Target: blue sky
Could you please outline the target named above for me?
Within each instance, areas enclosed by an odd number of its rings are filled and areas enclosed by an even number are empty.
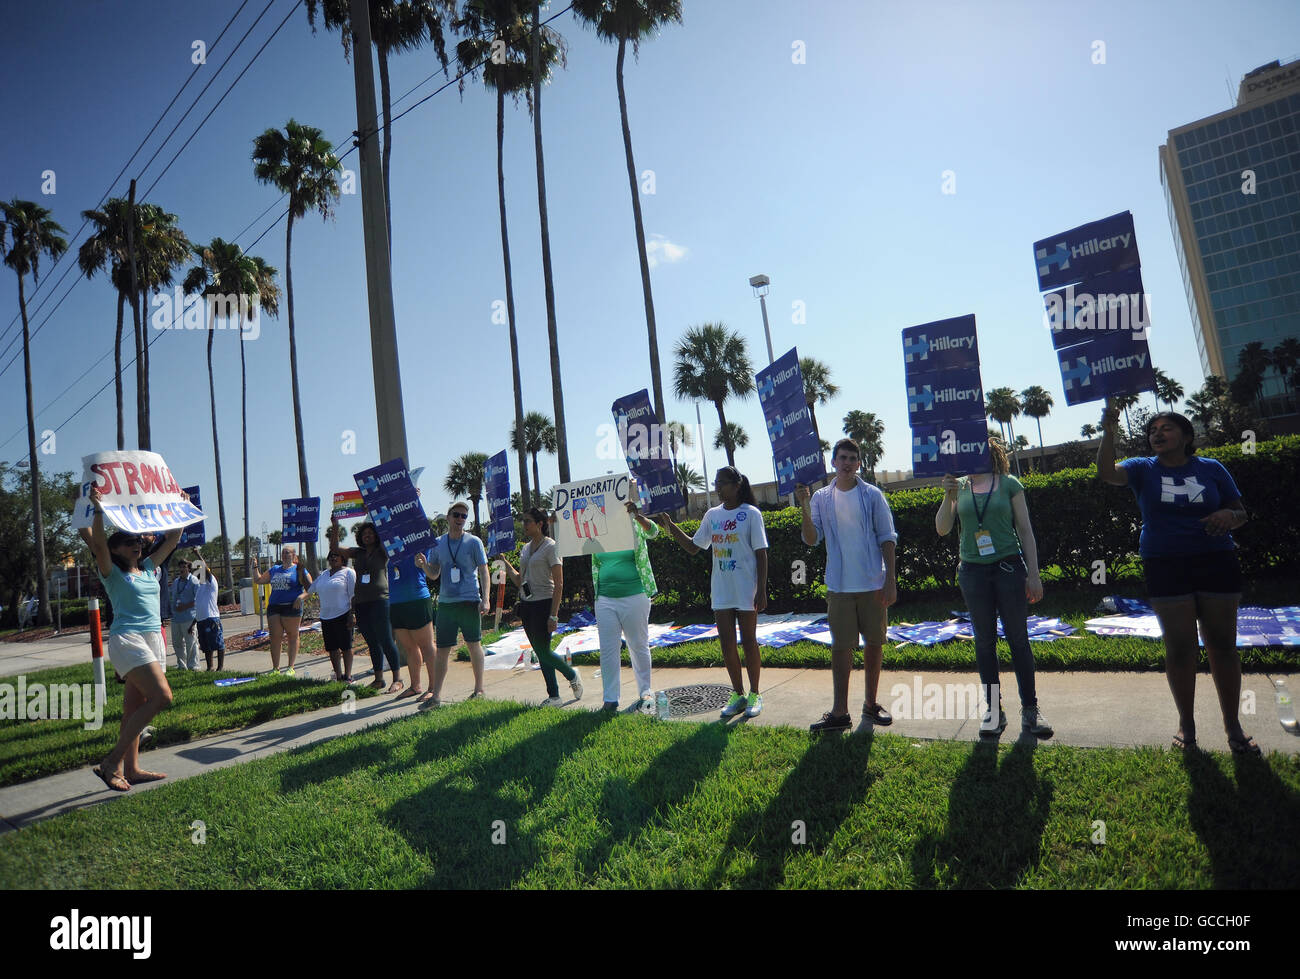
[[[765,361],[761,316],[746,279],[766,272],[774,347],[827,361],[842,392],[817,414],[832,441],[847,410],[872,410],[886,422],[884,469],[907,468],[909,443],[899,330],[972,311],[979,325],[984,387],[1044,385],[1058,402],[1042,429],[1047,442],[1076,437],[1098,406],[1066,407],[1034,277],[1032,241],[1127,208],[1133,212],[1152,311],[1152,359],[1192,392],[1202,380],[1159,178],[1157,150],[1170,129],[1230,107],[1244,72],[1295,52],[1300,10],[1293,2],[1105,2],[1083,5],[686,0],[684,25],[670,27],[627,62],[627,92],[638,170],[654,170],[655,192],[641,196],[646,228],[661,259],[652,273],[665,385],[671,393],[672,347],[688,326],[719,321],[745,335],[756,367]],[[393,153],[394,290],[411,465],[429,467],[422,483],[429,512],[446,507],[441,482],[454,456],[504,449],[513,414],[506,327],[492,323],[492,303],[504,296],[495,178],[495,102],[475,77],[461,98],[453,86],[395,123]],[[197,5],[140,0],[127,6],[70,2],[8,11],[9,55],[0,66],[11,135],[0,152],[0,197],[39,200],[72,235],[191,69],[192,41],[213,39],[238,6],[233,0]],[[543,109],[548,201],[571,468],[576,479],[614,468],[596,452],[612,400],[650,385],[642,301],[613,78],[615,52],[566,14],[553,23],[568,40],[568,67],[545,89]],[[356,123],[352,73],[336,34],[311,31],[300,7],[155,188],[160,170],[293,4],[278,0],[156,161],[141,169],[181,111],[175,108],[112,192],[124,196],[130,175],[198,241],[236,236],[279,196],[252,177],[252,138],[295,117],[346,148]],[[311,491],[326,498],[378,461],[359,194],[344,197],[332,222],[309,216],[294,227],[293,271]],[[81,455],[115,447],[112,384],[79,415],[73,412],[111,377],[115,297],[103,276],[77,285],[32,342],[37,430],[58,428],[57,449],[42,465],[79,471]],[[506,117],[506,178],[525,408],[552,413],[531,122],[522,105]],[[168,332],[152,348],[153,442],[182,483],[199,483],[215,515],[204,332]],[[249,344],[252,533],[279,526],[279,499],[298,495],[284,313]],[[230,534],[240,536],[238,340],[224,331],[215,337],[221,443]],[[0,378],[0,460],[26,457],[21,355]],[[757,397],[726,408],[752,439],[736,462],[757,481],[770,478],[771,460]],[[17,351],[17,280],[7,268],[0,277],[0,367]],[[265,4],[252,0],[177,105],[186,107]],[[393,92],[400,96],[438,69],[431,49],[393,59]],[[77,275],[54,289],[62,264],[27,289],[35,328]],[[251,249],[284,272],[283,222]],[[669,396],[669,418],[694,422],[694,407]],[[127,374],[128,447],[134,445],[133,375]],[[272,223],[274,210],[238,239],[245,248]],[[400,103],[398,112],[443,82],[441,74]],[[543,484],[556,480],[555,458],[542,457]],[[44,170],[56,171],[56,193],[41,194]],[[109,355],[66,395],[55,398],[102,355]],[[940,192],[946,170],[955,172],[956,194]],[[717,414],[701,406],[710,444]],[[1105,42],[1105,64],[1093,64],[1094,41]],[[345,432],[356,432],[356,454],[344,454]],[[1037,443],[1031,421],[1017,428]]]

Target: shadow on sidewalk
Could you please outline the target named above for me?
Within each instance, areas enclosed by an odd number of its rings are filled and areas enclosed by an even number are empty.
[[[912,856],[913,888],[1009,888],[1015,886],[1024,872],[1037,863],[1054,792],[1052,782],[1037,779],[1032,762],[1038,743],[1033,737],[1022,737],[1013,744],[999,767],[997,742],[977,741],[966,764],[957,775],[950,789],[946,831],[942,837],[929,836],[918,841]]]
[[[1258,757],[1232,755],[1236,782],[1224,775],[1217,758],[1199,751],[1184,751],[1182,760],[1191,784],[1187,805],[1190,824],[1208,851],[1216,888],[1294,888],[1300,877],[1300,852],[1295,844],[1300,838],[1300,797],[1277,777],[1268,761]]]
[[[856,806],[864,800],[875,777],[867,772],[874,736],[870,728],[846,737],[822,737],[812,743],[783,781],[778,792],[763,812],[747,812],[738,818],[712,872],[711,886],[718,887],[730,881],[737,888],[772,888],[780,885],[785,875],[785,865],[791,858],[822,854],[830,846],[838,830]],[[753,856],[753,865],[738,878],[728,867],[736,850]],[[803,842],[796,842],[796,833],[800,834]]]

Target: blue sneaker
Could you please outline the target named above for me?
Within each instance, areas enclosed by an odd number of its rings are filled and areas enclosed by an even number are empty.
[[[729,718],[738,714],[747,709],[749,702],[744,694],[733,692],[727,704],[721,709],[721,718]]]

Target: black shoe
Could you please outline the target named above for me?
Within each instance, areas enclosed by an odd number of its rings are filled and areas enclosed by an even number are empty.
[[[820,721],[810,725],[809,729],[812,734],[820,734],[846,731],[852,729],[852,720],[850,714],[835,715],[830,712],[826,712]]]
[[[1007,726],[1007,720],[1005,712],[999,708],[998,717],[998,722],[996,728],[992,727],[992,720],[991,711],[985,714],[980,727],[979,734],[981,738],[999,738]]]
[[[863,703],[863,714],[864,718],[871,720],[874,724],[882,726],[888,726],[892,724],[893,719],[891,714],[880,704],[871,705],[865,702]]]

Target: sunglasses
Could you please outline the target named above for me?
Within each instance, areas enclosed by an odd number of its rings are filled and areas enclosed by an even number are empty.
[[[468,518],[468,513],[455,512],[450,515],[452,519],[458,519],[463,520]]]

